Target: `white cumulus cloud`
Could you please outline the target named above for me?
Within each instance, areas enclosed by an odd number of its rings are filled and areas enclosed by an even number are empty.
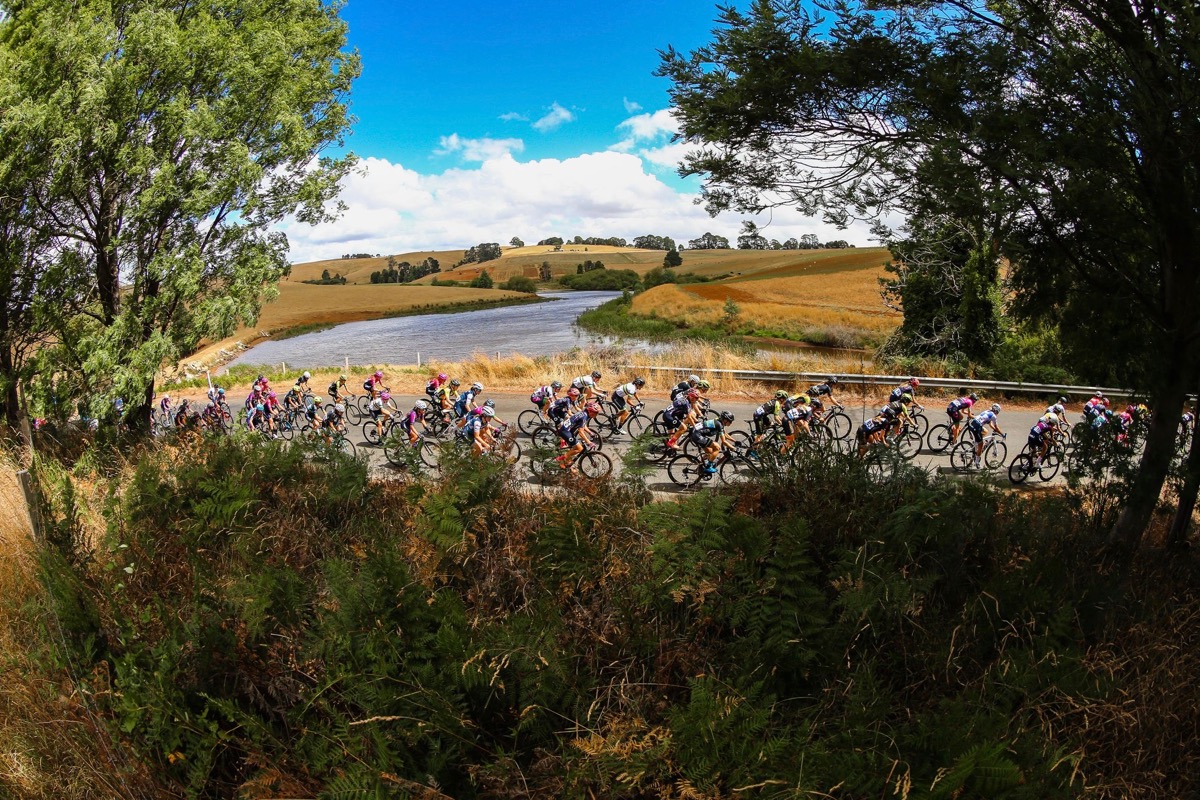
[[[550,108],[549,112],[542,117],[532,123],[532,127],[539,132],[545,133],[554,130],[575,119],[575,115],[569,110],[555,101]]]
[[[461,137],[455,132],[447,136],[440,137],[439,148],[435,154],[442,155],[460,153],[462,158],[467,161],[483,162],[502,155],[524,151],[524,142],[518,138],[494,139],[485,137],[476,139]]]
[[[623,98],[623,103],[626,113],[632,114],[642,110],[642,106],[638,103],[627,98]]]
[[[743,219],[734,213],[711,219],[690,193],[667,186],[640,155],[609,150],[562,159],[516,160],[513,148],[501,148],[472,164],[435,174],[422,174],[406,166],[378,158],[364,158],[361,171],[345,178],[341,195],[348,211],[336,222],[310,226],[293,221],[279,226],[291,243],[290,260],[296,263],[338,256],[348,252],[394,254],[431,249],[462,249],[481,242],[506,243],[515,235],[530,243],[552,236],[619,236],[630,240],[643,234],[668,235],[681,244],[708,231],[736,240]],[[781,240],[814,232],[821,240],[846,239],[862,247],[871,244],[866,226],[842,232],[792,211],[780,210],[756,219],[766,237]],[[458,138],[453,152],[467,152],[469,140]]]

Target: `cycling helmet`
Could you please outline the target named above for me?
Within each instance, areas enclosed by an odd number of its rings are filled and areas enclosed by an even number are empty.
[[[218,396],[224,396],[226,391],[222,388],[217,388],[217,392]]]
[[[495,404],[495,400],[489,399],[484,403],[484,407],[489,408],[493,408],[494,410]]]
[[[635,386],[639,388],[643,387],[645,384],[645,380],[640,377],[634,377],[636,378],[632,381]]]
[[[700,379],[698,375],[693,374],[688,377],[688,383],[694,386],[699,383]]]
[[[723,411],[720,415],[720,420],[722,423],[729,424],[735,422],[735,417],[731,412],[727,411]]]
[[[165,400],[169,401],[170,399],[170,394],[166,392],[163,396],[163,400]]]
[[[491,418],[495,416],[495,413],[493,409],[488,407],[484,407],[479,414],[484,417]]]
[[[811,398],[810,403],[811,407],[815,409],[819,409],[823,407],[823,403],[817,398]]]
[[[348,380],[348,379],[347,375],[343,373],[339,375],[339,380],[340,382],[344,382]]]
[[[440,382],[445,382],[448,380],[448,376],[444,373],[439,373],[437,376],[437,380]]]
[[[585,411],[589,417],[595,417],[599,414],[600,410],[599,405],[593,402],[589,402],[585,407]]]
[[[345,410],[344,404],[340,403],[336,403],[334,406],[334,410],[336,414],[340,415],[344,414]]]
[[[979,398],[977,394],[973,392],[968,395],[968,398],[973,402],[977,402]]]
[[[598,371],[593,370],[590,377],[594,380],[601,380],[602,374]]]
[[[311,376],[310,372],[306,371],[304,372],[303,373],[303,378],[307,380],[307,379],[311,378]]]
[[[695,401],[699,399],[699,393],[694,389],[688,391],[686,396],[689,401]]]
[[[460,385],[460,381],[457,379],[453,379],[449,382],[451,387],[456,387]]]
[[[1126,407],[1126,412],[1132,415],[1137,412],[1137,406],[1131,404]]]
[[[711,384],[705,380],[701,380],[698,384],[698,388],[702,391],[707,391],[711,388]]]
[[[1065,396],[1060,396],[1057,401],[1058,404],[1062,404],[1064,405],[1069,402],[1068,398]]]
[[[907,404],[911,404],[914,400],[913,396],[910,392],[906,392],[901,395],[900,402]]]
[[[260,403],[255,405],[255,410],[259,412],[264,412],[265,410],[263,404]]]
[[[479,382],[474,382],[471,386],[471,390],[476,393],[480,393],[484,390],[484,386]]]
[[[550,386],[552,390],[557,391],[561,389],[563,385],[559,380],[555,380],[551,382]]]
[[[313,398],[313,404],[319,406],[323,404],[324,400],[321,396],[317,396]]]
[[[376,371],[373,375],[374,379],[382,380],[384,374],[380,371]]]
[[[774,398],[778,400],[787,400],[789,396],[786,390],[777,390],[774,395]]]
[[[838,382],[838,378],[835,376],[830,376],[826,382],[831,385],[836,385]]]
[[[428,405],[426,401],[422,400],[415,401],[414,408],[416,410],[423,411],[427,409]]]
[[[386,402],[390,400],[391,396],[388,391],[383,391],[380,396],[382,400]]]
[[[568,392],[567,395],[569,399],[574,400],[580,396],[580,392],[577,388],[571,387]]]
[[[581,380],[582,385],[586,387],[590,387],[594,386],[594,379],[589,376],[584,376]]]
[[[991,407],[991,411],[996,414],[1000,413],[1001,409],[1001,405],[998,403],[993,403]]]
[[[918,378],[913,377],[908,380],[909,385],[915,388],[919,386],[920,382]]]
[[[260,383],[264,381],[265,380],[265,376],[261,374],[260,374],[255,378],[255,383]]]

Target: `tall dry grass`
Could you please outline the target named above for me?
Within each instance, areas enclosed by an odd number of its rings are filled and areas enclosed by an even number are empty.
[[[0,797],[38,799],[65,798],[116,798],[148,796],[148,778],[112,738],[107,727],[92,715],[69,665],[62,663],[62,651],[54,644],[58,628],[51,598],[38,577],[38,558],[23,495],[15,473],[20,465],[11,454],[0,450],[0,676]]]

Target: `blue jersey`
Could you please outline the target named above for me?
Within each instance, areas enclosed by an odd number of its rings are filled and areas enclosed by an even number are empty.
[[[995,424],[998,418],[994,412],[988,409],[974,418],[973,422],[981,427],[991,424]]]

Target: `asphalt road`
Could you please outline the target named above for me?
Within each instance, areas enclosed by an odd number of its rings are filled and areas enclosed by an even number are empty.
[[[1003,410],[1000,415],[1000,428],[1007,433],[1008,454],[1003,467],[993,472],[995,477],[1007,483],[1007,466],[1025,445],[1028,432],[1039,416],[1039,412],[1028,408]],[[349,436],[360,454],[366,456],[374,474],[383,477],[402,474],[400,470],[388,464],[380,447],[367,444],[359,423]],[[532,408],[527,395],[485,395],[481,399],[494,399],[498,418],[514,425],[520,412]],[[734,430],[748,430],[755,404],[739,401],[725,401],[718,394],[712,398],[712,408],[720,411],[729,410],[735,415]],[[923,449],[911,462],[916,466],[928,470],[950,471],[949,450],[939,455]],[[674,492],[679,490],[668,478],[665,468],[659,468],[647,479],[648,487],[655,491]],[[605,438],[604,451],[611,454],[616,470],[620,468],[619,454],[628,446],[628,436]],[[928,402],[926,413],[932,426],[948,420],[944,411],[946,401],[939,398]],[[875,405],[864,408],[861,404],[844,409],[857,429],[865,414],[873,414],[883,402],[881,397]],[[646,410],[651,417],[668,404],[665,399],[651,398],[646,401]],[[528,458],[523,457],[520,474],[534,486],[540,484],[528,470]],[[418,397],[396,395],[395,399],[401,409],[407,410]],[[518,442],[526,452],[532,444],[528,437],[518,433]],[[1035,477],[1028,484],[1032,489],[1042,484]]]

